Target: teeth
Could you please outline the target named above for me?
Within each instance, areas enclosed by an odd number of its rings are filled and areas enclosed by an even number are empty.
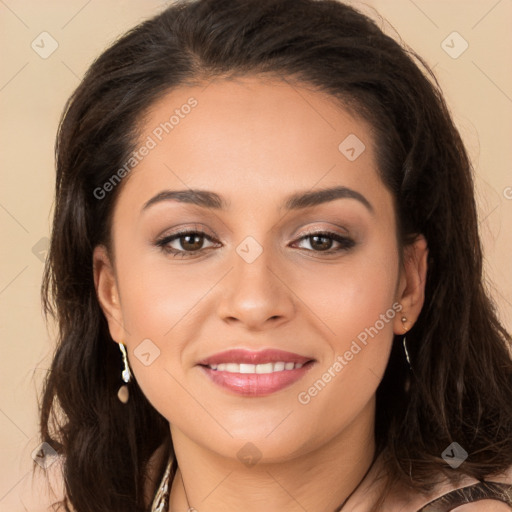
[[[271,363],[267,363],[263,364],[260,364],[256,365],[255,370],[256,373],[261,374],[272,373],[273,371],[273,364]]]
[[[300,363],[286,362],[274,362],[276,363],[268,362],[270,363],[258,364],[249,364],[241,363],[243,364],[231,363],[223,363],[216,365],[215,364],[209,365],[210,369],[218,371],[225,371],[231,373],[254,374],[264,374],[288,370],[299,369],[304,365]]]

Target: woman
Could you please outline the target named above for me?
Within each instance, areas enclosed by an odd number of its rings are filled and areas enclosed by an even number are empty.
[[[325,0],[200,0],[178,3],[130,31],[97,59],[67,104],[58,135],[56,201],[51,247],[43,287],[46,311],[55,313],[60,326],[59,344],[45,386],[41,411],[41,438],[59,453],[66,511],[229,510],[389,511],[509,510],[512,503],[512,431],[510,335],[499,322],[482,280],[482,260],[470,162],[432,73],[421,59],[382,33],[373,21],[341,2]]]

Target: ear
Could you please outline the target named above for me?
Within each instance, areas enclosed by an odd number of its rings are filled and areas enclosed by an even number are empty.
[[[400,272],[400,276],[397,291],[397,301],[402,305],[402,309],[399,315],[396,315],[394,323],[394,334],[405,334],[415,323],[420,313],[424,303],[425,283],[426,283],[428,250],[427,241],[423,235],[418,235],[414,242],[404,248],[403,263]]]
[[[120,303],[116,277],[111,259],[105,246],[100,245],[95,247],[93,254],[93,270],[96,293],[101,307],[109,325],[109,329],[112,339],[118,343],[124,342],[126,335],[123,325],[122,309]]]

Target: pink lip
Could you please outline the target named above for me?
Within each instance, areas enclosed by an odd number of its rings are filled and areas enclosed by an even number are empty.
[[[291,385],[303,377],[315,362],[311,359],[294,353],[270,349],[256,352],[242,349],[234,349],[219,353],[205,359],[199,363],[200,369],[216,384],[238,395],[257,397],[268,395]],[[263,374],[247,374],[213,370],[207,366],[230,362],[240,364],[261,364],[280,361],[285,362],[302,363],[304,367]]]
[[[206,366],[216,364],[227,363],[231,362],[241,364],[262,364],[270,362],[279,362],[279,361],[305,364],[312,359],[294,353],[273,349],[269,349],[258,351],[252,351],[244,349],[232,349],[212,355],[197,364]]]

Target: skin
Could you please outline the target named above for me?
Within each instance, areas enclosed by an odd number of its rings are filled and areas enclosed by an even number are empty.
[[[169,422],[180,469],[171,489],[171,510],[187,510],[183,481],[190,505],[199,511],[260,511],[264,509],[333,511],[361,481],[374,456],[375,393],[386,367],[394,334],[402,334],[413,326],[423,306],[428,247],[422,236],[404,250],[404,262],[400,267],[392,196],[378,175],[372,128],[337,105],[331,97],[285,81],[268,82],[256,76],[233,80],[218,80],[207,85],[175,89],[154,105],[144,122],[141,143],[175,110],[193,96],[199,103],[132,171],[124,183],[113,213],[113,256],[101,245],[94,250],[95,284],[113,341],[126,344],[131,371],[147,398]],[[255,350],[273,348],[294,352],[316,360],[302,380],[266,397],[243,397],[229,392],[212,383],[196,365],[198,360],[233,347]],[[394,303],[403,307],[307,405],[297,399],[333,365],[336,355],[343,355],[362,331],[374,324]],[[373,207],[373,213],[357,199],[344,198],[288,213],[282,206],[289,194],[341,185],[361,193]],[[170,200],[159,202],[141,213],[144,203],[163,190],[201,189],[215,192],[230,203],[225,212]],[[155,240],[182,227],[203,229],[214,241],[201,237],[195,246],[205,248],[185,258],[173,256],[155,245]],[[355,246],[326,255],[320,242],[304,237],[308,231],[318,232],[327,230],[353,239]],[[367,148],[351,162],[337,147],[350,134],[356,134]],[[150,339],[161,354],[147,367],[133,353],[143,339]],[[263,252],[250,264],[235,251],[248,235],[254,238]],[[245,466],[236,454],[249,442],[257,448],[262,458],[253,466]],[[169,243],[176,250],[187,250],[184,238]],[[341,246],[333,239],[330,247],[334,250]]]

